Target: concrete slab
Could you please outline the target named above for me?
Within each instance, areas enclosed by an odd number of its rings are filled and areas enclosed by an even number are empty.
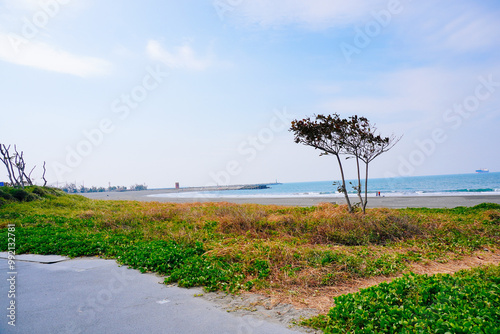
[[[63,256],[55,255],[43,255],[27,254],[23,254],[21,255],[16,255],[15,257],[17,261],[21,261],[34,262],[49,264],[68,260],[71,258]],[[8,252],[0,252],[0,258],[7,259],[8,259]]]
[[[208,301],[193,295],[202,293],[202,289],[185,289],[162,284],[163,278],[150,274],[142,274],[138,271],[119,266],[115,261],[93,258],[82,258],[52,263],[54,259],[38,262],[16,261],[14,271],[9,267],[7,259],[0,259],[0,308],[4,314],[0,314],[0,333],[32,334],[41,333],[69,333],[73,334],[88,333],[208,333],[248,333],[259,334],[269,333],[284,334],[298,332],[274,323],[267,322],[252,316],[239,317],[224,311]],[[8,311],[11,301],[15,301],[15,327],[9,324]],[[13,298],[9,298],[9,290],[15,294]]]

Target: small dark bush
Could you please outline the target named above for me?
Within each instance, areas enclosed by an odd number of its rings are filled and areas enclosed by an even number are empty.
[[[61,192],[60,190],[48,187],[36,186],[32,186],[25,188],[32,193],[37,195],[42,198],[51,198],[59,196],[61,196]]]
[[[11,191],[11,195],[17,200],[20,201],[24,201],[28,198],[29,194],[28,192],[22,189],[14,189]]]
[[[28,193],[28,194],[25,199],[26,202],[34,201],[35,200],[39,200],[40,198],[41,197],[37,195],[32,193]]]
[[[494,224],[499,224],[500,226],[500,214],[496,212],[492,212],[488,214],[490,221],[490,222]]]
[[[492,203],[484,203],[477,205],[471,208],[474,209],[483,209],[487,210],[500,209],[500,204]]]
[[[41,197],[45,197],[49,194],[48,193],[44,188],[36,186],[36,187],[33,188],[32,193],[33,193],[40,196]]]
[[[345,215],[338,217],[332,217],[321,222],[313,232],[312,240],[316,243],[333,243],[351,246],[355,246],[373,244],[382,245],[392,241],[410,239],[417,236],[421,236],[424,233],[419,226],[417,220],[408,216],[395,216],[391,215],[379,216],[361,216]]]
[[[0,190],[0,198],[7,200],[12,200],[14,199],[11,194],[1,189]]]

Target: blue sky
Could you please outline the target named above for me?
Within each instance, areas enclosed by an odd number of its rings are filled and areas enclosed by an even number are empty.
[[[404,136],[394,149],[376,159],[371,166],[371,177],[468,173],[478,168],[500,171],[499,139],[500,117],[500,4],[496,1],[402,1],[250,0],[182,1],[0,0],[0,94],[2,102],[1,143],[14,144],[24,151],[29,165],[38,165],[33,175],[40,184],[42,162],[47,161],[47,177],[51,184],[75,183],[100,186],[145,183],[150,187],[172,187],[176,181],[183,186],[272,182],[314,181],[336,179],[340,176],[333,157],[319,157],[319,151],[294,143],[288,128],[292,119],[318,114],[338,113],[345,117],[356,114],[367,116],[385,136],[393,133]],[[355,177],[354,167],[347,161],[348,177]]]

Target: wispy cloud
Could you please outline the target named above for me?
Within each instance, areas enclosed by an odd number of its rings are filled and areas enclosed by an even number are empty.
[[[427,51],[442,51],[456,53],[483,51],[500,46],[500,37],[495,32],[500,30],[500,22],[498,21],[499,9],[484,6],[479,2],[474,3],[459,1],[454,2],[446,1],[438,6],[425,2],[417,4],[413,3],[408,7],[409,14],[404,23],[399,26],[400,32],[408,41],[412,41],[413,46]],[[428,14],[432,11],[432,15]]]
[[[493,46],[498,46],[500,39],[498,34],[492,33],[500,30],[500,23],[497,16],[487,15],[475,15],[471,13],[465,13],[446,23],[446,25],[442,27],[437,35],[438,39],[436,42],[446,49],[450,49],[464,52],[484,49]]]
[[[19,65],[32,67],[44,70],[74,75],[82,77],[87,77],[104,75],[110,72],[112,65],[108,62],[100,58],[81,56],[73,54],[45,43],[32,41],[26,41],[22,44],[22,48],[18,48],[13,37],[0,32],[0,60]]]
[[[409,0],[402,0],[393,2],[401,13],[396,15],[405,17],[400,20],[391,19],[391,24],[387,29],[407,41],[408,46],[420,47],[424,46],[428,52],[446,50],[453,52],[462,52],[479,50],[498,45],[500,41],[500,35],[494,33],[500,30],[500,22],[498,18],[500,11],[500,6],[492,12],[492,6],[483,4],[479,2],[473,3],[467,0],[443,0],[438,3],[430,0],[413,1]],[[230,12],[247,24],[256,24],[266,28],[279,26],[294,25],[307,29],[350,28],[362,26],[374,20],[373,13],[385,12],[394,6],[385,0],[376,0],[372,1],[358,0],[345,1],[341,0],[310,0],[306,1],[292,0],[254,0],[242,1],[240,5],[235,5]]]
[[[455,103],[463,101],[464,97],[472,93],[476,85],[478,76],[490,73],[482,68],[458,69],[446,69],[435,67],[422,67],[412,69],[402,70],[384,74],[375,74],[368,75],[361,81],[356,81],[337,84],[342,86],[344,90],[337,93],[338,97],[329,98],[320,106],[331,112],[352,113],[397,120],[406,119],[411,123],[415,118],[424,121],[441,121],[443,112]],[[374,89],[374,83],[378,83]]]
[[[32,10],[39,9],[40,7],[40,2],[42,1],[36,0],[2,0],[0,3],[2,3],[7,7],[13,9]]]
[[[164,48],[158,41],[150,40],[147,45],[147,53],[151,58],[165,63],[168,67],[178,69],[184,69],[196,71],[202,71],[207,69],[215,64],[213,56],[208,56],[204,58],[196,55],[194,50],[187,44],[181,46],[175,47],[170,51]]]
[[[312,28],[321,28],[347,24],[366,16],[372,8],[382,7],[387,6],[386,1],[378,0],[371,1],[355,0],[348,1],[340,0],[332,0],[328,1],[320,0],[310,0],[306,1],[290,0],[254,0],[250,1],[245,1],[240,5],[235,7],[234,12],[246,21],[254,24],[258,24],[264,26],[273,26],[287,24],[297,24],[306,26]]]

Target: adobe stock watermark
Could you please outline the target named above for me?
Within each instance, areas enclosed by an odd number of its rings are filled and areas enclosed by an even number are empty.
[[[146,69],[146,73],[143,77],[140,83],[131,88],[127,93],[124,93],[111,102],[110,109],[113,117],[106,117],[100,120],[96,126],[90,129],[82,131],[82,138],[74,145],[67,145],[64,162],[56,161],[52,163],[52,167],[58,181],[63,181],[65,176],[81,165],[86,157],[90,156],[95,149],[103,144],[105,137],[110,135],[116,129],[117,121],[123,121],[129,117],[133,111],[138,109],[142,102],[146,100],[150,93],[156,90],[164,81],[168,74],[159,64],[155,67],[149,66]]]
[[[273,114],[267,126],[263,128],[255,135],[249,136],[238,145],[237,144],[236,150],[241,158],[237,159],[234,159],[227,162],[224,168],[216,172],[210,172],[209,175],[212,181],[205,186],[229,185],[231,182],[231,178],[241,174],[244,170],[244,165],[255,160],[259,153],[264,150],[274,140],[277,133],[285,131],[289,128],[291,122],[295,116],[288,113],[286,107],[281,110],[274,110]]]
[[[472,94],[467,96],[460,102],[445,110],[442,116],[445,126],[436,128],[431,132],[430,136],[421,140],[415,140],[414,144],[417,147],[409,153],[408,156],[400,156],[396,174],[387,171],[385,177],[388,178],[399,176],[411,176],[415,172],[416,168],[422,165],[436,150],[439,145],[445,143],[448,139],[448,135],[449,131],[459,129],[466,120],[479,110],[481,104],[490,98],[497,91],[500,86],[500,81],[495,81],[491,73],[489,76],[482,76],[478,77],[478,82]]]
[[[228,12],[231,13],[245,1],[246,0],[214,0],[212,4],[218,15],[220,20],[222,21],[226,18],[225,17]]]
[[[9,223],[7,226],[7,238],[6,243],[8,251],[8,266],[7,277],[8,287],[7,296],[9,301],[7,309],[7,322],[9,326],[16,327],[16,309],[18,308],[18,304],[16,304],[16,288],[17,278],[16,255],[16,228],[15,224]]]
[[[342,53],[347,63],[350,64],[354,55],[359,55],[363,49],[367,48],[375,38],[379,36],[382,32],[392,21],[393,17],[400,14],[404,11],[404,7],[400,0],[389,0],[385,9],[377,11],[371,11],[370,15],[372,16],[373,20],[367,21],[363,27],[354,27],[355,35],[351,45],[351,43],[342,42],[339,46]],[[410,2],[413,0],[408,0],[406,1]]]
[[[18,53],[22,45],[28,43],[39,35],[42,30],[46,29],[50,21],[60,13],[62,7],[70,3],[72,0],[41,0],[38,2],[40,9],[35,12],[29,17],[24,16],[22,19],[22,26],[19,34],[13,33],[8,34],[8,38],[15,52]]]

